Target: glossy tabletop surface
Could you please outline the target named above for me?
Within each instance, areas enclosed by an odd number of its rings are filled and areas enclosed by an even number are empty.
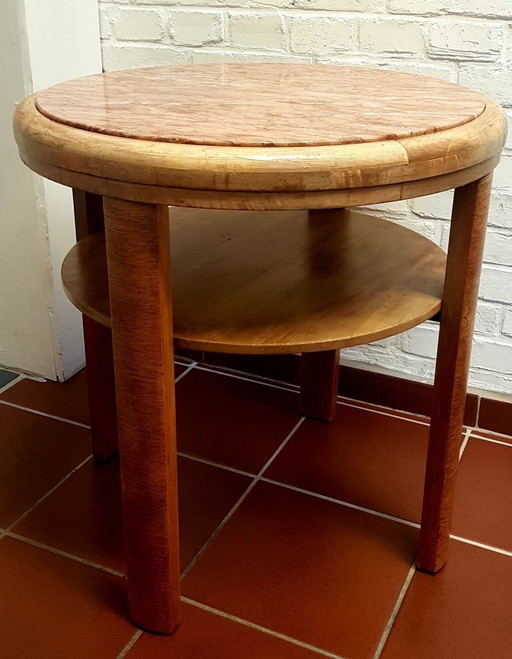
[[[485,109],[486,99],[483,95],[452,83],[427,77],[389,71],[350,67],[269,63],[263,64],[210,64],[174,67],[159,67],[111,72],[62,83],[37,94],[37,108],[45,116],[60,123],[103,134],[163,142],[208,145],[259,146],[310,146],[350,144],[400,139],[432,133],[462,125],[477,118]]]

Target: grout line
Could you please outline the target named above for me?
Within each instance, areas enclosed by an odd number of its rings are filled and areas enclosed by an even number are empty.
[[[3,400],[0,400],[0,404],[8,406],[25,411],[41,416],[52,419],[57,420],[70,424],[83,428],[90,430],[90,426],[73,420],[67,419],[40,411],[29,408]]]
[[[459,450],[459,461],[460,461],[463,455],[469,441],[471,434],[471,427],[466,430],[465,436],[462,442],[461,446]]]
[[[286,444],[304,421],[306,417],[301,417],[276,450],[264,465],[244,492],[222,520],[203,545],[182,572],[181,577],[183,579],[197,562],[207,548],[233,515],[255,486],[260,480],[263,474],[267,468],[282,450]]]
[[[296,393],[300,390],[296,385],[275,384],[276,381],[264,379],[255,379],[242,375],[237,372],[227,372],[204,367],[200,365],[193,367],[197,370],[208,372],[213,372],[224,376],[246,381],[277,389],[283,390]]]
[[[474,546],[497,553],[507,556],[512,557],[512,551],[506,550],[482,543],[458,536],[450,534],[450,538],[457,541]]]
[[[412,418],[401,416],[397,414],[394,414],[391,412],[391,408],[383,408],[383,410],[376,409],[365,407],[360,406],[354,403],[347,403],[343,401],[337,401],[337,405],[343,405],[361,410],[364,410],[385,416],[396,418],[414,423],[420,425],[427,426],[431,425],[426,421],[422,421]],[[382,411],[385,409],[389,409],[389,412]],[[362,400],[361,403],[365,403]]]
[[[415,573],[416,572],[415,563],[416,558],[414,558],[408,573],[399,594],[392,612],[382,635],[373,659],[379,659],[390,634],[392,628],[402,605]]]
[[[255,478],[257,474],[252,473],[241,470],[225,465],[218,463],[202,458],[197,457],[183,452],[178,451],[177,455],[184,458],[210,466],[214,467],[228,471],[248,477]]]
[[[138,629],[119,654],[115,659],[123,659],[128,653],[132,648],[143,633],[143,630]]]
[[[312,651],[320,655],[337,659],[343,659],[340,655],[334,654],[312,645],[262,626],[239,617],[230,614],[207,605],[182,596],[181,600],[190,605],[246,626],[301,647]]]
[[[479,395],[477,397],[477,403],[476,418],[475,422],[478,426],[479,420],[480,410],[482,397],[483,396]]]
[[[511,442],[507,442],[486,437],[476,435],[472,434],[473,438],[476,439],[505,446],[512,447],[512,443]]]
[[[412,412],[402,411],[386,407],[386,406],[350,398],[344,395],[337,394],[337,404],[371,412],[404,420],[421,425],[429,426],[431,422],[417,419]],[[300,392],[300,387],[291,383],[286,383],[281,381],[250,374],[240,371],[225,369],[212,365],[207,367],[196,361],[195,369],[199,370],[213,372],[223,375],[287,391]],[[429,418],[425,415],[416,415],[422,416],[427,420]],[[404,415],[411,414],[411,417]]]
[[[317,493],[298,487],[263,477],[260,479],[264,482],[277,486],[304,494],[346,507],[396,522],[419,529],[420,528],[420,524],[384,513],[364,507],[339,499]]]
[[[8,401],[0,400],[0,404],[6,405],[18,409],[49,418],[57,420],[90,430],[92,426],[69,419],[47,413],[13,403]],[[175,379],[175,384],[185,376],[188,372],[194,368],[197,362],[194,362],[189,365],[187,369]],[[2,393],[19,381],[27,378],[20,376],[6,385],[6,386],[0,389],[0,393]]]
[[[6,391],[19,382],[24,379],[26,379],[26,377],[20,374],[15,378],[4,385],[4,386],[0,387],[0,394],[4,393]]]
[[[12,532],[6,532],[7,536],[48,552],[96,569],[105,573],[124,579],[127,577],[124,574],[110,568],[105,567],[98,564],[47,545]]]
[[[25,518],[56,490],[62,484],[66,481],[77,471],[88,462],[92,459],[92,455],[90,455],[86,458],[76,466],[64,477],[41,497],[30,507],[12,522],[9,526],[5,528],[5,532],[10,532],[12,528]]]
[[[197,363],[198,362],[192,362],[186,369],[186,370],[177,377],[175,378],[174,383],[176,384],[192,370]]]
[[[287,391],[296,392],[300,392],[300,386],[289,383],[285,383],[260,376],[251,377],[251,375],[244,372],[221,370],[214,366],[206,367],[196,362],[195,369],[209,372],[213,372],[222,375]],[[338,394],[337,397],[337,405],[343,405],[350,407],[400,419],[421,425],[429,426],[430,422],[417,419],[413,417],[403,416],[399,413],[395,414],[393,408],[389,408],[375,404],[348,398]],[[406,414],[412,414],[414,413],[403,412]],[[374,407],[366,407],[367,404]],[[345,402],[349,400],[354,402]],[[379,407],[382,409],[374,409]],[[396,412],[401,412],[397,409]]]

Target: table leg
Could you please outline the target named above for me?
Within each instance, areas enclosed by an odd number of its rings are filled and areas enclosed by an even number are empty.
[[[454,198],[441,317],[435,379],[419,549],[417,564],[418,569],[433,573],[442,568],[446,561],[462,427],[474,322],[478,291],[492,176],[488,175],[481,179],[457,189]]]
[[[92,451],[94,459],[99,462],[106,462],[118,453],[118,438],[114,371],[112,341],[112,333],[110,329],[85,316],[83,320],[84,338],[86,357],[86,370],[92,443]]]
[[[326,421],[332,421],[336,413],[336,405],[338,390],[340,350],[335,350],[307,353],[303,353],[301,357],[300,382],[300,413],[309,417]]]
[[[86,371],[92,441],[92,450],[95,461],[106,462],[115,455],[118,449],[116,403],[111,330],[83,315],[84,338],[86,357]],[[74,189],[73,193],[76,233],[78,240],[90,234],[104,231],[103,201],[101,196]]]
[[[130,614],[134,621],[143,628],[160,633],[172,633],[180,621],[179,563],[177,480],[170,271],[169,220],[167,207],[135,203],[105,197],[104,202],[117,401],[124,525]]]

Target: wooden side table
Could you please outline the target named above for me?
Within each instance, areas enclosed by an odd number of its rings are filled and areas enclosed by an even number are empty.
[[[113,389],[109,383],[110,333],[104,326],[112,326],[130,611],[135,623],[154,632],[171,633],[179,622],[179,579],[173,363],[173,334],[181,345],[228,352],[300,352],[317,356],[305,358],[304,383],[320,372],[330,375],[321,389],[310,385],[303,398],[304,411],[326,417],[332,409],[338,349],[395,334],[435,315],[442,307],[420,541],[417,568],[434,573],[445,563],[491,179],[506,137],[506,120],[499,106],[479,93],[442,81],[419,76],[358,68],[278,64],[214,64],[114,72],[63,83],[25,99],[15,114],[15,133],[22,159],[34,172],[74,188],[78,242],[62,268],[67,292],[85,315],[87,366],[94,383],[92,399],[93,425],[115,437]],[[405,199],[456,188],[445,274],[445,255],[428,240],[396,225],[348,209],[355,206]],[[175,287],[175,328],[172,321],[169,205],[171,210]],[[115,447],[97,436],[96,454],[107,456]],[[101,238],[104,211],[106,245]]]

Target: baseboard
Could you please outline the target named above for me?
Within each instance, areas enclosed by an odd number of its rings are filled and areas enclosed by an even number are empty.
[[[344,365],[340,367],[339,394],[349,398],[418,414],[430,416],[432,401],[433,385]],[[177,351],[182,355],[209,364],[296,384],[299,382],[300,355],[240,355],[185,351]],[[494,399],[492,397],[468,393],[466,399],[464,425],[477,427],[484,431],[489,431],[512,436],[512,402]]]

